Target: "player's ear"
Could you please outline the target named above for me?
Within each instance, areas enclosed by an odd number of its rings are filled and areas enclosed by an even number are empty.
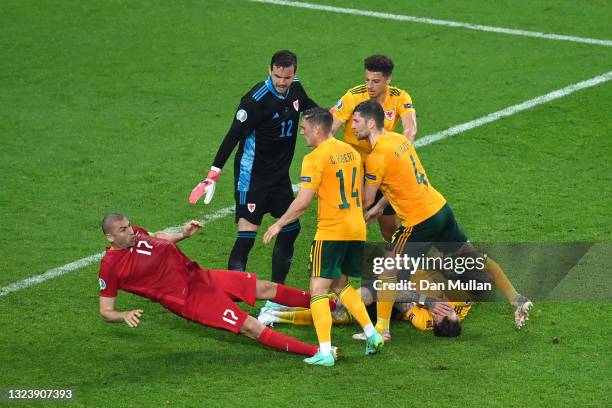
[[[113,243],[114,241],[114,239],[112,235],[108,233],[106,235],[105,233],[105,238],[106,238],[108,242]]]
[[[386,77],[386,85],[389,85],[392,79],[392,75],[388,75],[390,76]]]

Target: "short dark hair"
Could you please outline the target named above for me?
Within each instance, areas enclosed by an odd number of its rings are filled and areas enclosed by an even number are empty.
[[[102,220],[101,225],[104,234],[108,233],[110,229],[112,224],[117,221],[120,221],[126,218],[126,216],[122,214],[118,213],[107,213]]]
[[[371,72],[381,72],[385,77],[389,77],[392,74],[394,66],[393,61],[388,57],[384,55],[372,55],[364,60],[364,65],[365,69]]]
[[[293,66],[297,71],[297,58],[296,54],[291,51],[287,50],[282,50],[276,52],[272,57],[270,64],[270,69],[273,69],[274,66],[281,67],[289,67]]]
[[[440,324],[434,324],[433,329],[434,335],[440,337],[456,337],[460,335],[462,330],[461,325],[459,320],[451,320],[447,317],[444,317]]]
[[[333,121],[333,117],[331,113],[327,110],[319,107],[315,107],[305,111],[303,114],[303,120],[310,122],[314,126],[321,126],[322,129],[326,134],[331,132]]]
[[[378,101],[374,99],[369,99],[358,104],[354,110],[355,113],[358,113],[362,116],[367,120],[374,119],[376,124],[376,127],[380,130],[384,128],[384,112],[382,107]]]

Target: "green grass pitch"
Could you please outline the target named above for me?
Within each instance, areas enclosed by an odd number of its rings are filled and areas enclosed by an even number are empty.
[[[97,224],[104,212],[127,212],[132,222],[156,231],[233,205],[232,176],[224,172],[212,205],[189,207],[187,197],[194,184],[205,175],[242,94],[266,76],[270,55],[278,49],[290,48],[299,55],[299,76],[313,100],[331,107],[347,88],[362,82],[362,59],[372,53],[388,53],[396,62],[393,84],[410,91],[417,109],[421,137],[609,71],[612,66],[612,48],[370,18],[239,1],[3,1],[0,12],[0,288],[100,251],[106,246]],[[332,334],[344,357],[331,370],[308,367],[296,356],[265,349],[248,339],[189,323],[142,299],[122,292],[117,307],[145,309],[140,328],[106,324],[97,315],[97,263],[0,298],[0,388],[72,388],[76,396],[69,406],[316,406],[562,406],[605,406],[611,403],[610,302],[538,302],[525,329],[514,331],[511,306],[504,303],[477,304],[466,320],[461,338],[441,340],[396,323],[393,340],[380,356],[368,357],[350,337],[356,327],[337,327]],[[607,82],[422,148],[419,153],[433,184],[446,196],[471,240],[498,242],[612,242],[612,168],[611,82]],[[394,2],[360,0],[343,2],[341,6],[576,36],[612,39],[612,7],[606,1],[541,3],[537,2],[435,1]],[[224,268],[236,233],[232,215],[209,223],[197,236],[181,244],[186,253],[208,268]],[[288,284],[307,287],[307,254],[317,215],[312,207],[304,217]],[[249,258],[249,269],[268,278],[271,250],[258,241]],[[278,329],[308,342],[317,341],[312,327],[284,327]],[[294,178],[307,148],[300,139],[292,172]],[[586,274],[581,278],[594,287],[602,284]],[[380,238],[376,228],[370,228],[370,238]]]

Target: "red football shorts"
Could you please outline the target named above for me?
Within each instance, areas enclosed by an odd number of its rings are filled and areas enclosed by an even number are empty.
[[[234,302],[240,300],[252,306],[256,303],[256,275],[252,273],[226,270],[209,270],[199,269],[190,281],[182,316],[186,318],[210,327],[228,330],[238,334],[249,314],[238,307]]]

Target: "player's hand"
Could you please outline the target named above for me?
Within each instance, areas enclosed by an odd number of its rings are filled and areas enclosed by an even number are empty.
[[[276,223],[271,226],[268,229],[264,235],[263,240],[264,244],[269,244],[274,237],[280,233],[281,229],[281,227]]]
[[[448,316],[454,310],[450,304],[446,302],[435,302],[431,308],[430,307],[430,311],[433,315]]]
[[[208,205],[211,201],[215,192],[216,184],[219,178],[221,170],[219,168],[212,166],[208,174],[206,179],[197,185],[192,191],[189,197],[190,204],[196,204],[199,199],[205,194],[204,203]]]
[[[139,318],[143,315],[143,310],[139,309],[135,309],[137,310],[133,310],[126,312],[124,319],[125,323],[130,327],[134,328],[138,326],[140,322]]]
[[[182,231],[184,238],[186,238],[190,237],[196,233],[199,229],[203,227],[203,225],[200,221],[191,220],[191,221],[187,223],[183,226]]]
[[[382,208],[378,205],[376,205],[372,207],[366,212],[365,219],[366,223],[369,224],[375,220],[382,215],[383,215],[384,208]]]

